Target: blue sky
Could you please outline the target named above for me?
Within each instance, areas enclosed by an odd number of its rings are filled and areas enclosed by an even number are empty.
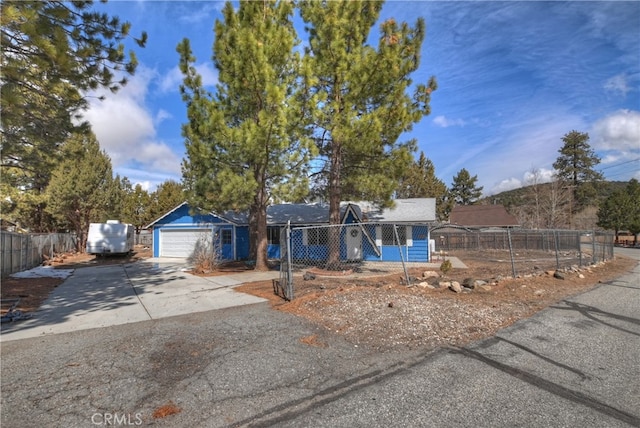
[[[463,168],[476,176],[486,195],[526,185],[532,170],[538,169],[544,178],[550,176],[565,134],[573,130],[590,133],[589,143],[602,161],[598,167],[607,179],[625,181],[633,177],[640,179],[640,2],[542,2],[388,1],[383,8],[380,21],[391,18],[413,24],[419,15],[425,19],[427,27],[420,68],[413,76],[414,82],[426,82],[434,74],[440,87],[432,94],[431,113],[402,138],[416,138],[420,150],[434,163],[437,176],[450,186],[454,176]],[[141,66],[128,85],[115,95],[107,93],[105,101],[93,101],[85,116],[91,123],[102,146],[111,157],[115,172],[151,190],[167,179],[181,180],[180,164],[185,154],[181,126],[186,120],[185,106],[180,97],[177,45],[185,37],[190,39],[204,83],[213,91],[217,75],[211,60],[214,22],[221,17],[222,1],[112,1],[105,5],[97,4],[95,8],[131,22],[133,35],[146,30],[149,37],[147,48],[135,50]],[[300,40],[306,39],[303,23],[296,22]]]

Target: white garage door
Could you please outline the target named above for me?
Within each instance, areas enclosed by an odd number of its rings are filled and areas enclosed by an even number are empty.
[[[184,229],[168,230],[160,230],[160,257],[187,257],[191,256],[198,240],[205,239],[210,239],[212,235],[211,229]]]

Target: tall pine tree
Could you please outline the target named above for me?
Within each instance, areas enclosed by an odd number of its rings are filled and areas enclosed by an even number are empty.
[[[430,113],[430,93],[437,88],[434,77],[425,84],[415,84],[409,76],[419,68],[422,43],[425,35],[425,23],[420,17],[414,27],[389,19],[381,24],[377,47],[367,44],[371,29],[378,20],[382,5],[381,1],[300,1],[300,14],[308,26],[309,46],[304,62],[313,74],[313,92],[319,99],[313,125],[314,133],[322,164],[317,172],[318,181],[329,199],[330,224],[340,224],[340,204],[343,199],[371,200],[383,206],[390,205],[392,196],[402,172],[411,165],[415,141],[399,142],[399,138],[424,116]],[[332,265],[339,260],[339,246],[331,245],[328,264]],[[329,242],[338,242],[338,229],[330,228]]]
[[[476,184],[478,179],[477,175],[472,177],[468,171],[463,167],[453,179],[453,181],[450,192],[454,202],[458,205],[471,205],[478,201],[482,194],[483,187],[477,187]]]
[[[109,204],[109,196],[113,182],[111,161],[107,154],[101,150],[98,142],[92,134],[75,134],[66,141],[63,148],[63,159],[54,170],[49,184],[46,190],[47,200],[46,210],[56,219],[60,227],[74,231],[78,238],[78,251],[84,251],[90,222],[104,221]]]
[[[597,193],[597,182],[603,179],[602,174],[593,169],[600,163],[600,159],[595,153],[588,144],[589,136],[587,133],[581,133],[574,130],[564,135],[562,139],[564,144],[559,150],[560,155],[557,159],[553,166],[557,173],[558,178],[572,188],[575,202],[572,207],[572,211],[577,211],[589,202]]]
[[[306,169],[308,158],[315,153],[315,146],[305,134],[305,97],[307,93],[300,55],[293,48],[299,43],[292,22],[293,2],[264,0],[260,1],[241,1],[237,12],[229,1],[223,9],[224,20],[216,22],[213,60],[219,74],[215,93],[211,94],[204,89],[193,65],[195,59],[192,54],[189,41],[185,39],[178,47],[180,67],[185,79],[181,89],[187,107],[188,123],[183,126],[187,155],[183,165],[183,175],[191,205],[198,208],[220,211],[249,209],[250,241],[250,257],[255,258],[257,270],[268,269],[266,256],[267,240],[266,209],[272,194],[279,199],[296,199],[309,190]]]
[[[9,197],[20,202],[23,206],[13,206],[20,212],[21,220],[35,231],[48,229],[43,193],[59,158],[61,145],[72,133],[88,132],[87,123],[78,124],[82,111],[87,106],[86,92],[102,87],[115,91],[127,82],[120,74],[134,74],[137,63],[134,53],[125,54],[124,42],[129,36],[130,24],[102,13],[92,11],[92,1],[20,1],[4,0],[0,2],[1,46],[0,66],[2,73],[0,84],[2,155],[0,170],[3,182],[1,199]],[[144,46],[147,35],[143,33],[139,39],[135,39],[139,46]]]

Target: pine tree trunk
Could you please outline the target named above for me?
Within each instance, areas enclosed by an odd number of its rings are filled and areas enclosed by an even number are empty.
[[[334,140],[333,143],[333,149],[331,153],[330,166],[329,189],[329,222],[331,226],[328,230],[328,252],[327,269],[331,270],[339,268],[340,256],[340,229],[336,226],[340,224],[341,183],[341,169],[342,165],[341,144]]]
[[[265,175],[263,169],[258,169],[255,173],[255,177],[258,184],[258,190],[255,195],[254,202],[249,210],[253,213],[250,217],[250,229],[252,228],[251,240],[255,249],[254,260],[256,261],[255,270],[260,271],[266,271],[269,269],[267,261],[267,217],[266,213],[267,207],[267,195],[265,187]]]

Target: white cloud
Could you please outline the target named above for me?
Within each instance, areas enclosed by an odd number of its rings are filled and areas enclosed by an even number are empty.
[[[604,89],[616,93],[620,93],[624,98],[631,89],[628,84],[627,80],[627,76],[624,74],[619,74],[607,80],[604,85]]]
[[[555,171],[551,169],[538,168],[534,171],[528,171],[524,173],[523,178],[524,185],[530,185],[536,183],[534,182],[541,183],[547,183],[552,181],[555,174]]]
[[[138,185],[140,185],[143,190],[148,191],[150,190],[152,185],[150,181],[146,180],[147,181],[137,182],[133,182],[133,186],[134,188]]]
[[[161,92],[168,92],[178,90],[179,86],[182,82],[183,76],[178,66],[176,66],[167,73],[164,76],[160,81],[159,88]]]
[[[141,66],[126,86],[115,94],[108,94],[105,100],[101,101],[97,100],[92,101],[89,110],[84,114],[84,118],[90,122],[101,146],[110,155],[114,169],[120,169],[134,164],[139,169],[151,169],[171,174],[180,174],[180,156],[174,152],[167,144],[157,140],[155,125],[157,121],[168,117],[168,112],[161,110],[155,115],[145,106],[145,100],[150,82],[157,74],[152,70]]]
[[[178,20],[179,21],[186,24],[195,24],[207,20],[211,20],[215,13],[223,10],[225,3],[224,1],[203,1],[198,4],[203,6],[197,10],[192,8],[188,9],[189,12],[184,11],[179,15]]]
[[[626,158],[625,154],[621,152],[616,152],[612,153],[608,153],[603,157],[601,158],[600,163],[604,165],[613,164],[618,163],[622,161]]]
[[[491,195],[506,191],[511,190],[522,187],[522,181],[516,178],[509,178],[502,181],[493,187],[487,194]]]
[[[433,123],[438,126],[445,128],[453,126],[464,126],[465,122],[461,119],[449,119],[444,116],[440,115],[441,116],[438,116],[433,119]]]
[[[154,122],[157,126],[165,120],[173,117],[170,113],[163,109],[160,109],[157,113],[155,117]]]
[[[178,91],[179,87],[183,80],[183,75],[177,65],[164,75],[160,82],[159,86],[160,92],[167,92]],[[211,63],[202,63],[195,66],[197,73],[202,77],[202,83],[204,87],[214,87],[218,82],[217,72],[213,67]]]
[[[592,134],[594,148],[602,150],[640,150],[640,112],[631,110],[620,110],[598,121],[593,126],[593,130]]]
[[[537,183],[546,183],[551,182],[556,171],[543,168],[536,168],[535,171],[531,170],[524,173],[522,180],[514,177],[504,179],[490,189],[486,194],[490,195],[531,185],[537,180]],[[537,178],[533,175],[537,173]]]

